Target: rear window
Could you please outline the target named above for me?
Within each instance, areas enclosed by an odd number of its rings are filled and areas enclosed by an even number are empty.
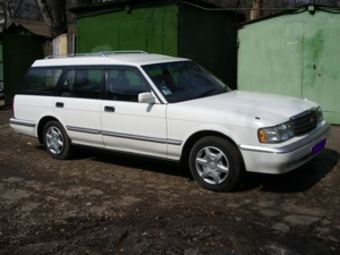
[[[24,83],[22,88],[21,89],[21,93],[40,95],[54,95],[58,81],[62,73],[62,69],[60,68],[33,68],[28,71],[28,72],[24,80]]]

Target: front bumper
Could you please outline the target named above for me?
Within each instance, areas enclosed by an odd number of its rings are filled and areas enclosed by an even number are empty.
[[[286,142],[285,145],[276,145],[254,146],[243,145],[239,146],[241,152],[243,157],[247,172],[267,173],[272,174],[282,174],[288,172],[297,168],[311,160],[323,146],[323,142],[329,136],[331,129],[330,125],[326,121],[322,126],[301,138],[296,138]]]

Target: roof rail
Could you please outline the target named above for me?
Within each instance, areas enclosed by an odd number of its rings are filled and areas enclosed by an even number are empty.
[[[145,51],[139,50],[124,50],[120,51],[113,51],[99,52],[104,55],[115,54],[137,54],[135,53],[140,54],[149,54]]]
[[[94,56],[107,57],[108,55],[121,54],[149,54],[145,51],[139,50],[125,50],[121,51],[110,51],[100,52],[82,53],[77,53],[65,54],[61,54],[49,55],[45,57],[45,59],[62,58],[84,57],[92,57],[90,56],[96,57]]]

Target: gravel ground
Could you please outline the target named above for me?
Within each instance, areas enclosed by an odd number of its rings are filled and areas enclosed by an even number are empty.
[[[249,174],[239,190],[228,193],[216,193],[202,189],[186,174],[180,173],[176,165],[161,162],[131,158],[127,156],[80,149],[71,160],[60,161],[50,158],[43,148],[35,139],[16,134],[7,124],[12,111],[0,105],[0,255],[61,254],[79,255],[84,254],[150,254],[183,255],[218,254],[300,255],[340,254],[340,153],[340,126],[334,126],[326,148],[308,164],[288,174],[277,176]]]

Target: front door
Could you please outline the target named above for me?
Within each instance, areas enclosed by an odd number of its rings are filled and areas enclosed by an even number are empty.
[[[166,105],[162,104],[138,103],[138,94],[144,92],[149,92],[150,89],[142,75],[137,69],[129,67],[117,67],[108,70],[106,86],[105,90],[106,98],[102,103],[101,109],[102,129],[103,140],[105,148],[113,150],[122,151],[130,153],[135,153],[158,157],[165,158],[167,153],[166,134]]]

